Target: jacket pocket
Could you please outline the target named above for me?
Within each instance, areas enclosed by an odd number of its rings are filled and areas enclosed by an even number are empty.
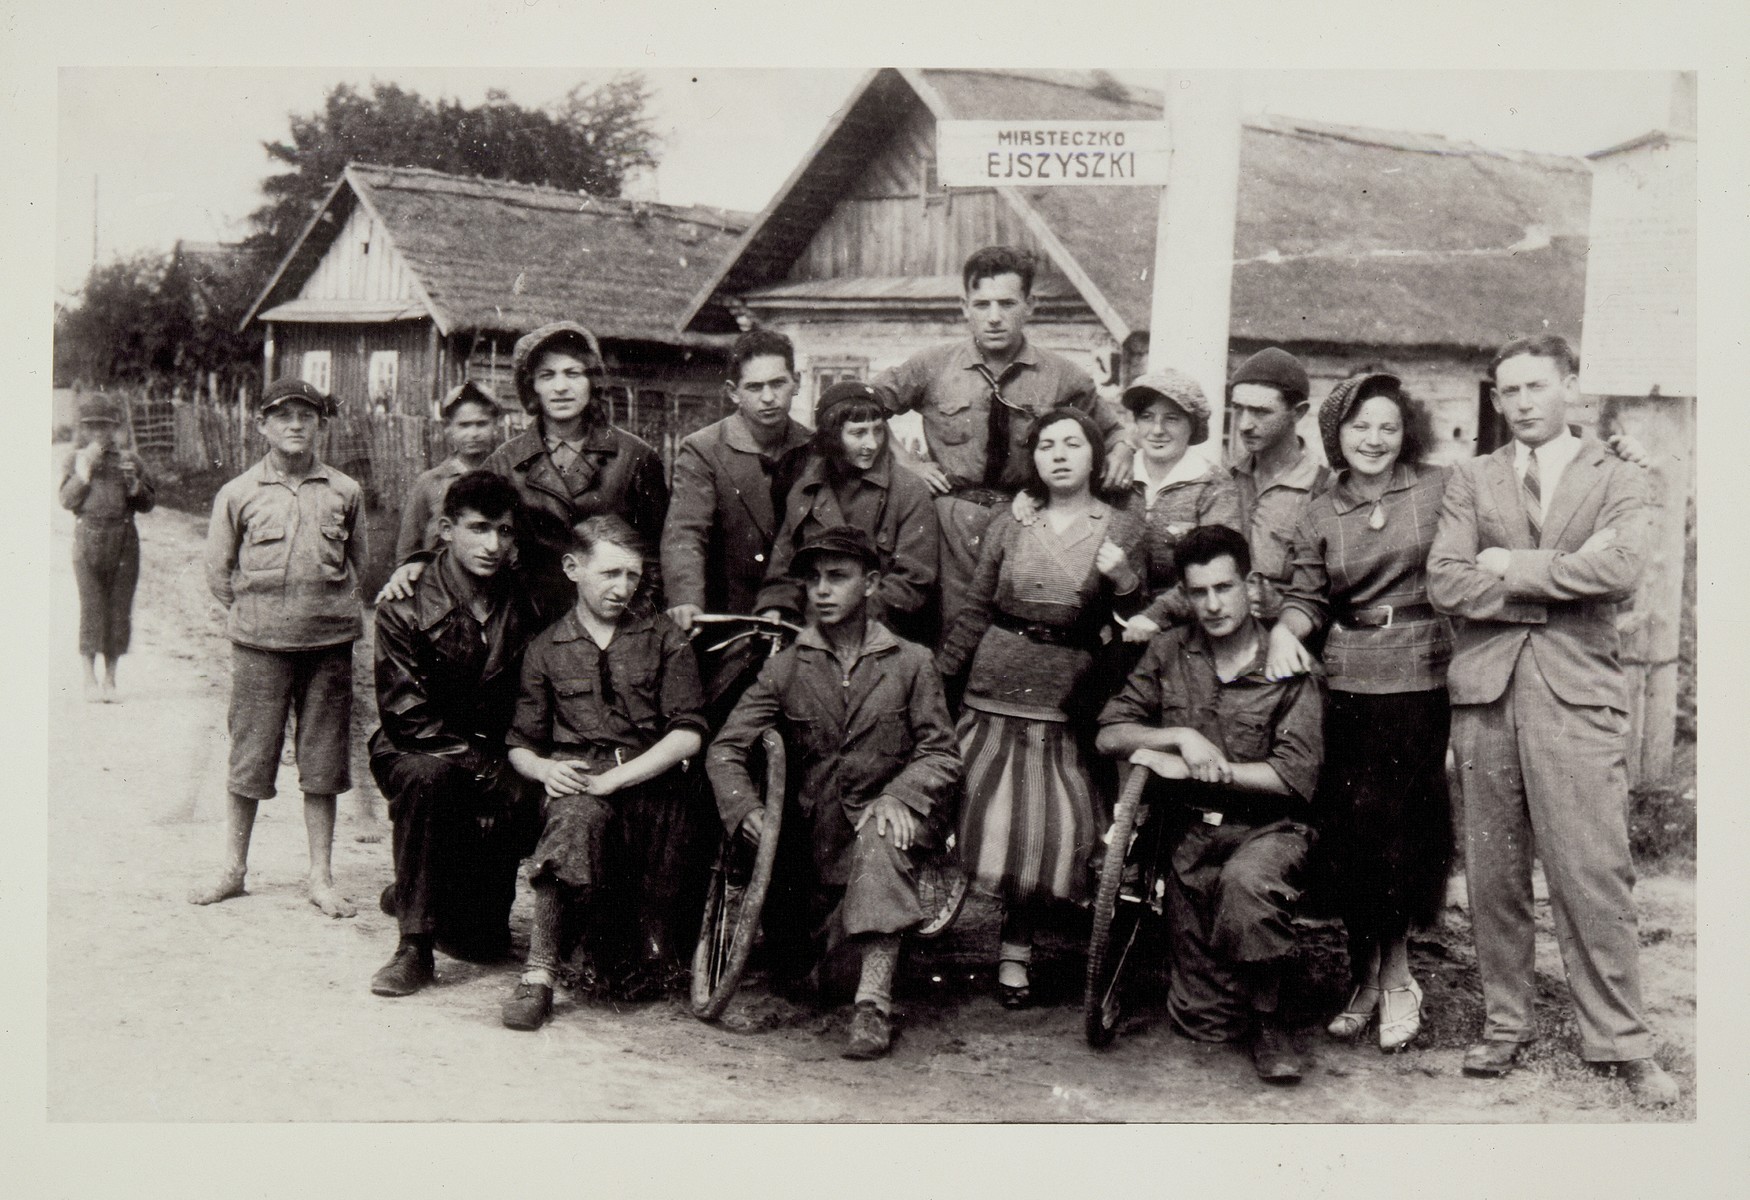
[[[954,398],[945,401],[923,413],[923,421],[936,440],[945,445],[961,445],[970,440],[973,434],[973,413],[970,399]]]
[[[597,681],[588,677],[568,677],[553,679],[554,709],[559,720],[574,734],[585,740],[594,740],[603,736],[606,714],[598,694]]]
[[[243,573],[283,571],[287,565],[290,546],[284,521],[272,520],[249,525],[239,549],[238,566]]]

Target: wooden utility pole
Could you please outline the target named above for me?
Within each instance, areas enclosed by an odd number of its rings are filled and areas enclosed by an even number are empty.
[[[1164,115],[1171,147],[1167,184],[1162,190],[1157,227],[1148,358],[1149,369],[1174,367],[1195,377],[1213,403],[1225,394],[1239,171],[1240,127],[1237,77],[1229,71],[1188,71],[1167,73]]]

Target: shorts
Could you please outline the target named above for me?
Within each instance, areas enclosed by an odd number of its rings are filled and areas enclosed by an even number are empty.
[[[296,751],[301,790],[310,795],[333,795],[350,789],[349,765],[352,698],[352,642],[334,646],[295,650],[264,650],[233,643],[232,690],[228,716],[230,747],[228,790],[233,794],[259,800],[274,797],[288,712],[296,714]]]

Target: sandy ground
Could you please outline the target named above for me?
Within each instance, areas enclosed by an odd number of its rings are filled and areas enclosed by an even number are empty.
[[[439,984],[407,1000],[371,997],[367,980],[395,946],[395,925],[373,903],[391,873],[383,806],[359,763],[358,790],[342,797],[335,874],[361,915],[338,922],[319,915],[303,898],[306,851],[294,771],[282,771],[279,798],[261,805],[247,897],[204,909],[186,904],[184,892],[216,869],[222,842],[228,649],[198,568],[204,520],[171,510],[147,515],[134,653],[123,664],[121,704],[85,704],[79,693],[69,515],[54,510],[49,827],[48,1113],[52,1121],[496,1120],[1605,1122],[1650,1119],[1629,1103],[1624,1088],[1581,1069],[1545,904],[1540,904],[1540,1040],[1527,1067],[1499,1083],[1464,1079],[1458,1061],[1478,1022],[1474,963],[1461,907],[1415,948],[1415,966],[1428,991],[1428,1026],[1416,1049],[1391,1057],[1327,1040],[1321,1020],[1342,998],[1336,932],[1310,925],[1297,988],[1311,1068],[1298,1089],[1264,1088],[1239,1050],[1195,1045],[1173,1035],[1147,994],[1112,1048],[1095,1053],[1080,1038],[1081,930],[1072,918],[1044,942],[1037,982],[1046,1004],[1021,1014],[1003,1011],[989,995],[995,932],[990,909],[973,904],[944,939],[908,957],[899,990],[901,1024],[891,1059],[858,1065],[839,1058],[848,1010],[797,1008],[750,980],[720,1025],[696,1022],[678,1000],[627,1008],[562,996],[553,1022],[533,1036],[502,1029],[497,1011],[514,971],[439,958]],[[1686,1088],[1684,1104],[1659,1120],[1694,1118],[1694,881],[1666,875],[1643,880],[1638,892],[1647,1000],[1664,1061]],[[370,723],[369,688],[360,687],[361,726]],[[518,906],[517,944],[526,946],[526,909]]]

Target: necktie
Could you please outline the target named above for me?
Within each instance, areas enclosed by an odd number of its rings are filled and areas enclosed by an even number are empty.
[[[1003,477],[1008,467],[1010,443],[1009,406],[1003,399],[997,377],[983,364],[979,363],[975,366],[990,388],[990,409],[988,413],[985,487],[1003,488]]]
[[[1528,461],[1522,484],[1523,499],[1532,542],[1537,545],[1541,539],[1542,506],[1540,481],[1538,470],[1538,461],[1535,451],[1528,453]]]

